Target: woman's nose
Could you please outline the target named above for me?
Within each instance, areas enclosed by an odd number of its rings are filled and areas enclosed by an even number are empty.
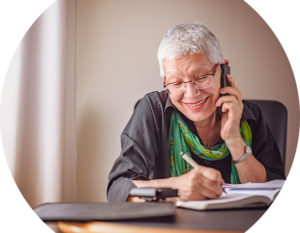
[[[190,83],[185,83],[185,97],[189,98],[193,98],[199,95],[200,94],[200,90],[194,86],[192,82],[188,82]]]

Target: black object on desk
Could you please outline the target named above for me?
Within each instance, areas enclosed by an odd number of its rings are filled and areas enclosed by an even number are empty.
[[[161,200],[163,200],[170,197],[177,197],[178,195],[178,191],[177,189],[167,188],[163,188],[145,187],[141,187],[137,188],[133,188],[130,192],[130,196],[134,197],[138,197],[142,198],[147,201],[151,202],[155,202]]]
[[[120,221],[129,220],[150,219],[154,219],[169,220],[173,218],[175,214],[176,207],[172,204],[168,203],[144,203],[122,202],[112,202],[108,203],[49,203],[43,204],[39,206],[34,209],[35,213],[44,221],[94,221],[98,220],[105,221]]]

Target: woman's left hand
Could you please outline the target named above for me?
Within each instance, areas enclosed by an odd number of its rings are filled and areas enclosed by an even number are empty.
[[[234,143],[240,141],[241,138],[240,133],[240,122],[243,109],[242,96],[241,92],[236,85],[232,77],[228,73],[227,78],[230,85],[219,89],[220,94],[230,94],[225,96],[221,96],[216,102],[216,106],[221,108],[222,114],[221,123],[221,127],[220,136],[225,142],[228,147],[234,146]]]

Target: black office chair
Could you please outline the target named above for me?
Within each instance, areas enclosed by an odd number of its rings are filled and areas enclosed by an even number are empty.
[[[279,148],[279,150],[285,167],[286,148],[287,126],[287,110],[285,106],[281,103],[277,101],[265,100],[246,100],[257,105],[258,105],[261,110],[265,120],[266,121],[275,140]],[[141,99],[140,99],[135,103],[134,108],[135,109],[139,103]]]
[[[279,148],[284,165],[285,165],[286,149],[287,126],[287,110],[285,106],[281,103],[277,101],[261,100],[247,100],[250,102],[254,103],[259,106],[261,110],[265,120],[266,121],[275,140]]]

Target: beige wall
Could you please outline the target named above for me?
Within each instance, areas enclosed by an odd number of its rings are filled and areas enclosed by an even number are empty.
[[[120,150],[120,134],[132,113],[134,102],[148,92],[162,89],[162,83],[156,58],[156,51],[160,40],[164,32],[171,26],[178,23],[190,21],[201,21],[210,28],[219,39],[222,47],[224,56],[230,60],[233,76],[241,89],[244,98],[277,100],[285,104],[288,110],[288,137],[286,170],[289,171],[294,155],[298,138],[299,114],[299,106],[296,85],[289,63],[281,46],[272,32],[260,17],[247,5],[243,1],[233,0],[222,1],[218,0],[116,0],[77,0],[77,45],[76,49],[77,103],[78,174],[78,201],[106,201],[105,195],[108,173]]]
[[[76,201],[76,178],[77,164],[76,157],[75,82],[75,26],[76,0],[69,0],[65,1],[57,1],[46,10],[33,24],[27,32],[17,48],[8,70],[3,90],[0,111],[1,134],[6,157],[15,182],[28,204],[33,207],[45,202]]]

